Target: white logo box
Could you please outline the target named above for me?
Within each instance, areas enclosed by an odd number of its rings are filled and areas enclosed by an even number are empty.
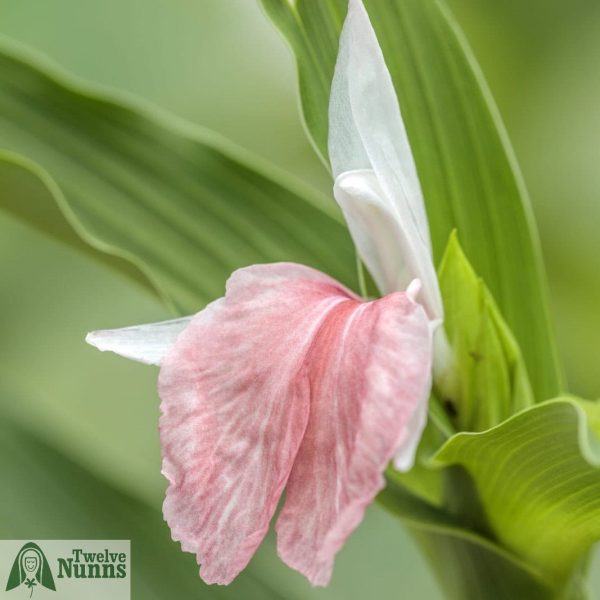
[[[0,540],[0,599],[43,600],[48,599],[63,600],[131,600],[131,553],[129,540]]]

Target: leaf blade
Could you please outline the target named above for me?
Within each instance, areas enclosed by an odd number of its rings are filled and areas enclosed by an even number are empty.
[[[62,193],[80,234],[95,246],[126,258],[142,269],[181,313],[193,312],[222,293],[223,284],[231,271],[246,264],[287,260],[313,265],[355,288],[354,249],[333,202],[306,187],[290,180],[215,136],[182,123],[140,103],[99,92],[74,81],[38,59],[26,59],[5,42],[0,58],[0,136],[2,147],[30,158],[48,173]],[[0,207],[10,204],[5,194],[0,195]]]
[[[589,549],[600,537],[600,460],[598,441],[590,428],[589,422],[596,428],[600,411],[597,403],[585,403],[572,398],[563,398],[545,402],[526,409],[497,426],[481,433],[461,433],[452,437],[434,457],[434,463],[440,466],[459,464],[466,468],[472,476],[490,524],[501,544],[539,570],[557,586],[566,584],[573,570]],[[588,419],[593,413],[595,421]]]
[[[510,600],[515,597],[542,600],[551,600],[554,596],[551,584],[533,567],[515,555],[480,534],[462,526],[459,519],[442,510],[421,501],[392,480],[388,480],[387,488],[377,497],[380,503],[403,522],[422,548],[443,587],[448,598],[459,600],[485,598],[492,600]]]

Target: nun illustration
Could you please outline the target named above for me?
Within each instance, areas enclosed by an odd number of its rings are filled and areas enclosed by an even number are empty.
[[[39,586],[55,591],[56,590],[54,581],[50,567],[46,558],[40,547],[33,542],[29,542],[22,547],[16,557],[9,575],[6,592],[17,587],[23,585],[30,590],[29,597],[31,598],[35,589]]]

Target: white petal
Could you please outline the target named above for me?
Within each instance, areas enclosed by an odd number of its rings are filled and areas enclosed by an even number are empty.
[[[86,336],[86,342],[103,351],[112,351],[124,357],[147,364],[160,365],[162,359],[175,342],[178,336],[188,325],[192,317],[185,317],[178,319],[117,329],[93,331]]]
[[[424,401],[415,411],[411,419],[407,424],[405,428],[405,435],[400,445],[395,454],[393,462],[396,470],[403,472],[409,471],[413,466],[415,462],[417,450],[425,427],[427,422],[428,408],[428,404]]]
[[[394,88],[379,45],[365,9],[360,0],[350,0],[348,12],[340,38],[339,52],[332,84],[329,112],[329,153],[336,182],[333,194],[343,210],[359,253],[369,269],[382,293],[403,290],[415,278],[422,279],[423,289],[420,295],[431,319],[442,319],[443,311],[435,270],[433,266],[430,237],[423,197],[413,158]]]
[[[360,0],[350,0],[347,15],[340,38],[339,52],[332,84],[329,112],[329,151],[332,168],[335,177],[344,172],[359,169],[373,169],[389,203],[395,207],[404,227],[416,229],[425,244],[430,247],[428,223],[421,189],[414,161],[392,81],[377,39],[364,6]]]
[[[341,174],[336,180],[334,187],[334,195],[343,212],[355,244],[361,257],[382,294],[406,289],[414,279],[421,279],[422,287],[416,296],[424,306],[430,319],[442,319],[443,309],[435,270],[433,264],[430,249],[419,236],[410,235],[402,225],[393,207],[386,200],[385,195],[374,172],[370,170],[360,170]]]

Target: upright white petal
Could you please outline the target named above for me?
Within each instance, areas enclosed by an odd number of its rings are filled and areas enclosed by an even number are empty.
[[[334,196],[342,209],[344,216],[363,261],[383,294],[406,289],[410,282],[418,278],[421,282],[422,286],[417,298],[424,306],[430,319],[438,321],[443,317],[442,303],[436,273],[434,268],[430,248],[424,246],[419,238],[407,234],[401,220],[391,206],[373,170],[358,170],[343,173],[337,178],[334,187]]]
[[[413,414],[410,421],[405,428],[405,435],[400,444],[394,456],[393,461],[394,466],[398,471],[405,472],[409,471],[413,466],[415,462],[419,443],[427,422],[428,410],[428,403],[423,401]]]
[[[412,279],[420,278],[424,286],[420,296],[431,319],[439,319],[444,315],[432,258],[430,236],[421,187],[392,81],[366,10],[360,0],[350,0],[347,15],[340,38],[339,52],[332,84],[329,112],[329,154],[336,182],[333,193],[346,216],[351,233],[359,251],[382,293],[405,289]]]
[[[178,319],[117,329],[93,331],[86,336],[86,342],[103,351],[110,351],[127,358],[147,364],[159,365],[165,355],[174,344],[178,336],[188,325],[192,317],[185,317]]]

